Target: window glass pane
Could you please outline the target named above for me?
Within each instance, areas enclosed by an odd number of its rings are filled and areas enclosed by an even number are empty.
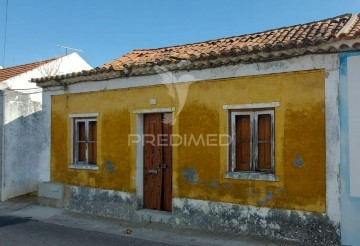
[[[89,141],[96,141],[97,139],[97,122],[95,121],[90,121],[89,124]]]
[[[85,122],[77,122],[77,140],[80,141],[86,141],[85,126]]]
[[[236,158],[236,164],[235,171],[250,171],[251,165],[250,166],[251,157],[250,159],[251,143],[251,126],[250,115],[239,115],[235,117],[236,131],[236,150],[235,154]]]
[[[262,115],[258,115],[258,159],[257,168],[261,170],[271,170],[271,161],[272,145],[271,141],[272,136],[271,129],[271,115],[269,114],[260,114]]]

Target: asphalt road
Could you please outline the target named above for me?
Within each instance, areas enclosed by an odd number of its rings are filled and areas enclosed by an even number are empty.
[[[80,245],[93,246],[98,245],[105,246],[134,245],[132,246],[149,245],[149,246],[156,245],[164,246],[172,244],[161,243],[139,239],[129,237],[125,235],[116,235],[103,233],[70,228],[63,226],[51,224],[25,218],[9,216],[0,216],[0,246],[15,246],[19,245],[34,246],[44,245],[49,246],[75,246]]]

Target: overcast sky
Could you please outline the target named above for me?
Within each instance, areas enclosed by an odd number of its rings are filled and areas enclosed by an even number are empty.
[[[90,0],[8,0],[8,15],[6,44],[4,53],[6,0],[0,0],[0,65],[7,67],[41,60],[64,55],[66,50],[56,46],[62,45],[84,50],[80,55],[94,67],[99,66],[124,54],[134,49],[145,48],[152,48],[203,41],[218,38],[262,31],[279,27],[319,20],[347,13],[360,13],[360,0],[216,0]]]

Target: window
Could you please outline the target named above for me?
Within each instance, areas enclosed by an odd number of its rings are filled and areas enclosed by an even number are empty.
[[[73,134],[73,158],[74,164],[89,164],[96,165],[97,155],[97,122],[96,118],[73,118],[74,125]]]
[[[274,109],[269,110],[260,110],[238,111],[230,111],[231,127],[230,132],[232,140],[230,150],[230,165],[229,170],[232,172],[253,172],[274,174]]]

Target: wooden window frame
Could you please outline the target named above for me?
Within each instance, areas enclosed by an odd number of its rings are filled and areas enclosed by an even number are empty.
[[[97,161],[94,163],[89,163],[89,143],[95,143],[96,147],[96,152],[98,143],[97,138],[96,136],[96,141],[89,141],[89,123],[92,122],[97,122],[97,118],[95,117],[80,117],[78,118],[73,118],[72,141],[73,145],[72,152],[73,165],[97,165]],[[80,122],[85,122],[85,141],[82,142],[85,142],[85,161],[80,161],[78,160],[79,144],[77,143],[81,142],[78,139],[79,134],[78,133],[78,123],[82,123]],[[96,123],[96,128],[98,127]]]
[[[275,121],[275,112],[274,108],[265,108],[263,109],[256,109],[234,110],[230,110],[229,113],[230,125],[230,129],[231,143],[229,151],[229,162],[230,164],[228,168],[229,172],[238,173],[258,173],[275,174],[275,144],[274,137],[275,127],[274,129]],[[241,115],[250,116],[250,132],[251,136],[250,141],[250,171],[237,171],[236,168],[236,116]],[[265,115],[263,114],[271,115],[271,170],[261,170],[257,168],[258,160],[258,121],[259,115]]]

